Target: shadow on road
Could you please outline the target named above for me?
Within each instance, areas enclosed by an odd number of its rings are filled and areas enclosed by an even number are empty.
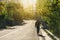
[[[15,29],[14,25],[15,26],[22,26],[26,24],[28,24],[24,22],[19,24],[16,24],[12,25],[14,24],[10,25],[2,25],[0,29],[0,31],[4,30],[5,29]]]
[[[45,36],[39,34],[38,36],[43,38],[41,39],[44,40],[45,40]]]

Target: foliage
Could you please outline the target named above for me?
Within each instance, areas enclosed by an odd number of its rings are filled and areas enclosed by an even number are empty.
[[[0,28],[6,28],[5,25],[7,24],[4,24],[6,20],[5,15],[6,17],[6,12],[5,8],[6,10],[6,5],[5,4],[7,3],[1,2],[0,3]],[[3,25],[4,25],[4,26],[3,27]]]
[[[37,3],[37,14],[39,14],[38,18],[39,17],[40,17],[45,21],[47,22],[49,26],[49,30],[53,30],[52,31],[56,36],[60,37],[60,20],[59,22],[60,18],[60,1],[58,0],[49,0],[51,1],[47,0],[38,0]]]
[[[53,33],[59,37],[60,37],[59,34],[60,36],[60,24],[59,26],[60,22],[59,19],[60,21],[60,6],[57,4],[59,4],[59,0],[53,0],[53,1],[50,7],[48,7],[52,9],[48,9],[52,12],[51,13],[48,17],[50,18],[50,27],[51,25],[50,30],[53,30]]]
[[[22,21],[22,17],[21,13],[22,15],[22,10],[23,10],[21,5],[19,4],[21,3],[8,3],[7,6],[7,14],[8,12],[7,16],[8,14],[8,19],[9,19],[17,21]]]
[[[10,3],[5,2],[1,1],[3,2],[0,2],[0,28],[6,28],[7,25],[12,25],[16,23],[19,24],[23,22],[22,15],[23,8],[21,4],[20,3],[12,2],[8,2]],[[3,25],[4,25],[4,26],[3,27]]]

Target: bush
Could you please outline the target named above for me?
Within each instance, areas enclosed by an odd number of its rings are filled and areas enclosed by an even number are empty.
[[[21,3],[10,2],[8,3],[0,2],[0,28],[6,28],[6,26],[13,26],[11,25],[21,24],[23,22],[22,15],[21,16],[23,8],[20,4]]]

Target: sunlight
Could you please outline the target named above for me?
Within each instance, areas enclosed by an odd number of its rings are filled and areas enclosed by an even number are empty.
[[[35,6],[36,2],[36,0],[21,0],[21,1],[23,4],[24,8],[26,8],[30,5],[31,5]]]

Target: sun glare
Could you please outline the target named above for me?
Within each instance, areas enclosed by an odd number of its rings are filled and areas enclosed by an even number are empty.
[[[23,4],[24,8],[26,8],[30,5],[31,5],[35,6],[36,2],[36,0],[21,0],[22,4]]]

